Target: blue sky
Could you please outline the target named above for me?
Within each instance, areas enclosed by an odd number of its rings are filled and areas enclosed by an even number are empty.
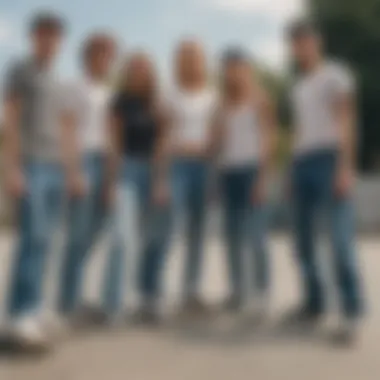
[[[226,45],[237,44],[245,47],[259,60],[276,70],[284,68],[285,50],[281,34],[284,25],[291,19],[303,11],[303,0],[100,0],[0,0],[0,61],[1,69],[13,57],[18,56],[25,48],[25,25],[31,13],[39,9],[50,9],[62,12],[69,24],[69,32],[59,62],[59,69],[66,76],[75,75],[77,68],[77,55],[78,47],[86,34],[95,29],[110,29],[118,37],[124,51],[137,47],[144,47],[155,57],[164,75],[169,75],[172,48],[182,35],[193,35],[203,39],[212,59],[216,58],[219,51]]]

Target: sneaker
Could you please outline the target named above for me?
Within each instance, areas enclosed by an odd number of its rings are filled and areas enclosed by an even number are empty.
[[[341,318],[335,330],[332,331],[331,339],[333,343],[339,346],[346,347],[351,347],[355,345],[358,339],[358,323],[357,319],[344,317],[345,318]]]
[[[99,307],[94,306],[90,305],[84,305],[77,310],[73,315],[71,319],[73,327],[82,328],[86,328],[90,327],[90,328],[103,326],[107,325],[108,319],[108,314],[103,310]]]
[[[244,318],[247,319],[247,318],[251,321],[255,323],[260,323],[266,321],[268,317],[269,313],[269,305],[268,300],[265,296],[261,296],[256,298],[243,307],[243,312]]]
[[[243,305],[240,297],[232,295],[233,296],[228,297],[222,304],[222,308],[221,306],[222,311],[230,313],[237,313],[241,310]]]
[[[317,325],[320,321],[323,314],[321,311],[315,311],[305,307],[301,305],[301,307],[295,309],[285,316],[284,320],[283,325],[288,326],[310,326]]]
[[[189,318],[196,317],[201,317],[209,314],[210,313],[210,309],[208,307],[200,298],[196,297],[189,297],[185,302],[180,312],[180,315],[186,317],[184,318],[191,317]]]
[[[12,324],[11,333],[12,339],[23,349],[34,351],[47,351],[50,347],[51,343],[44,327],[40,320],[34,316],[25,316],[18,319]]]
[[[51,338],[52,339],[58,339],[62,337],[68,333],[69,326],[66,320],[55,313],[51,312],[46,312],[40,316],[40,322],[44,329]]]
[[[152,308],[148,307],[144,307],[139,310],[132,316],[132,320],[134,324],[142,326],[152,327],[156,327],[160,324],[161,320],[159,315],[157,311]]]

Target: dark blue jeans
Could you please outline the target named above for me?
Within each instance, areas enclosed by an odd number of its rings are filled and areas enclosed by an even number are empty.
[[[316,246],[317,220],[322,216],[327,222],[325,229],[329,232],[333,253],[335,272],[344,313],[349,316],[357,316],[362,310],[358,268],[354,241],[355,237],[353,208],[351,200],[347,198],[337,198],[334,193],[334,182],[337,164],[337,154],[333,151],[319,151],[296,158],[293,165],[292,182],[294,194],[295,232],[297,253],[303,276],[305,291],[305,306],[309,312],[318,314],[324,311],[325,303],[321,281],[317,268],[316,257]]]
[[[17,221],[17,228],[18,240],[17,247],[14,257],[14,264],[11,279],[8,310],[11,317],[17,317],[38,311],[42,303],[44,278],[47,267],[47,263],[54,233],[60,219],[62,208],[63,185],[61,169],[57,165],[36,162],[27,164],[25,171],[27,186],[26,193],[18,204]]]
[[[265,204],[254,205],[252,201],[253,191],[257,175],[257,169],[253,166],[224,170],[221,174],[221,188],[222,206],[224,214],[224,234],[226,242],[229,275],[232,292],[232,296],[243,302],[246,292],[250,293],[257,292],[263,294],[268,291],[269,283],[269,258],[267,250]],[[244,261],[244,248],[248,248],[247,252],[252,253],[254,256],[247,256],[251,260]],[[248,284],[245,280],[247,272],[249,274],[249,284],[253,288],[248,290],[245,285]]]
[[[86,264],[105,223],[106,211],[104,199],[105,194],[104,189],[105,159],[101,154],[88,154],[83,161],[83,171],[86,178],[88,190],[84,197],[68,200],[67,237],[67,241],[65,249],[63,253],[63,259],[58,300],[58,309],[64,314],[68,314],[74,312],[80,301],[83,280]]]

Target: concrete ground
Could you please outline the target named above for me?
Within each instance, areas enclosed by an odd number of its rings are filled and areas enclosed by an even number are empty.
[[[369,300],[369,314],[364,324],[361,338],[356,347],[344,350],[331,345],[323,334],[316,336],[283,335],[276,328],[277,320],[288,307],[296,303],[299,295],[290,242],[284,237],[274,237],[271,242],[271,249],[273,265],[273,300],[271,320],[258,332],[246,324],[223,325],[219,318],[184,328],[171,323],[159,330],[144,331],[126,327],[118,330],[78,334],[68,337],[58,344],[56,350],[47,357],[31,359],[20,359],[0,358],[0,380],[117,380],[121,379],[142,380],[214,380],[243,380],[247,379],[268,380],[320,380],[378,380],[380,376],[380,292],[380,238],[362,238],[359,242],[360,261],[365,280],[365,290]],[[211,302],[216,302],[226,292],[222,246],[215,238],[207,246],[206,268],[203,277],[204,293]],[[183,251],[180,243],[173,250],[167,272],[167,294],[172,300],[179,294]],[[85,291],[86,297],[96,299],[101,278],[102,253],[106,250],[100,246],[89,270]],[[3,234],[0,238],[0,301],[5,295],[12,238]],[[47,290],[51,298],[54,293],[54,273],[48,281]]]

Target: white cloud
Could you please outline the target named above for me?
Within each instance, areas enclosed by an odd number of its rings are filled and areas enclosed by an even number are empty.
[[[214,7],[227,11],[241,13],[259,13],[268,15],[268,17],[281,20],[285,20],[299,15],[304,10],[304,0],[211,0]]]
[[[265,65],[269,68],[275,71],[281,71],[286,68],[287,56],[287,50],[283,40],[280,36],[273,38],[264,39],[254,44],[251,48],[255,58],[260,63]]]
[[[254,55],[258,61],[266,65],[273,70],[280,71],[285,68],[287,60],[287,49],[284,42],[283,33],[285,25],[291,20],[305,14],[306,0],[209,0],[212,7],[221,11],[228,12],[235,15],[257,15],[261,16],[269,21],[271,26],[269,31],[265,34],[254,38],[254,42],[251,48]]]
[[[12,23],[5,19],[0,16],[0,46],[9,45],[11,42],[14,36],[14,32],[13,28]]]

